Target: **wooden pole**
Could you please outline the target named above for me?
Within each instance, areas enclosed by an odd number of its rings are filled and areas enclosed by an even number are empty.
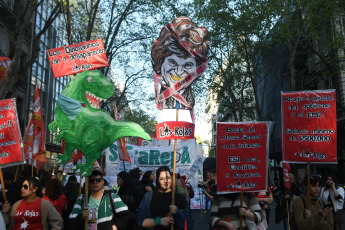
[[[14,182],[15,183],[16,182],[19,169],[19,165],[17,165],[16,171],[14,179],[13,183]]]
[[[62,182],[64,170],[65,168],[65,164],[64,164],[62,169],[61,178],[60,178]]]
[[[176,168],[176,161],[177,145],[177,139],[175,139],[174,148],[174,154],[173,167],[173,171],[172,188],[172,205],[174,205],[175,199],[175,180],[176,174],[175,176]],[[176,109],[176,121],[178,121],[179,111],[179,109]],[[174,224],[171,224],[171,230],[175,229],[174,228]]]
[[[288,222],[287,220],[288,224],[288,229],[290,230],[289,217],[289,209],[288,205],[289,207],[288,200],[286,200],[287,212],[288,218]],[[293,216],[293,218],[294,218],[294,217]]]
[[[243,192],[241,192],[240,195],[240,208],[243,208]],[[244,229],[243,228],[243,216],[240,216],[240,230]]]
[[[202,215],[203,207],[202,203],[203,205],[202,200],[203,197],[201,195],[200,188],[198,188],[199,196],[200,200],[199,198],[200,205],[201,219],[203,219],[203,213]]]
[[[89,176],[85,177],[85,206],[83,207],[88,207],[88,190],[89,180]],[[88,230],[88,218],[89,217],[85,218],[85,230]]]
[[[82,176],[80,173],[80,182],[79,191],[79,195],[81,195],[82,185]],[[82,165],[82,159],[81,157],[80,162]]]
[[[100,167],[103,169],[102,165],[103,161],[103,155],[101,155],[101,162]]]
[[[125,171],[126,171],[125,165],[125,161],[123,161],[124,172]]]
[[[4,203],[7,201],[5,187],[3,176],[2,169],[0,166],[0,176],[2,188],[3,197],[4,199]]]
[[[31,169],[32,173],[32,177],[34,177],[34,168],[33,163],[34,159],[31,159],[31,167],[32,171]]]
[[[307,183],[307,198],[306,209],[309,210],[310,210],[310,171],[311,165],[310,167],[310,162],[308,162],[307,167],[307,180],[308,178]]]

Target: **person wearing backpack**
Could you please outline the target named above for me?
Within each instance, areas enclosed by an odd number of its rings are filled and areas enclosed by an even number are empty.
[[[322,201],[319,197],[321,191],[321,187],[322,177],[319,175],[310,175],[310,185],[309,189],[310,199],[310,207],[308,211],[306,208],[307,198],[307,194],[297,197],[293,200],[292,205],[292,215],[290,223],[291,230],[297,229],[300,230],[333,230],[333,217],[331,211],[329,207],[322,207],[324,206]],[[307,175],[304,181],[307,186]]]
[[[127,207],[118,195],[111,190],[104,189],[103,186],[104,184],[103,173],[100,168],[98,169],[94,169],[89,177],[89,184],[91,195],[87,198],[83,195],[79,196],[73,208],[72,212],[70,216],[71,229],[75,230],[84,229],[85,218],[88,218],[88,230],[105,230],[112,229],[114,224],[117,229],[135,229],[136,226],[130,226],[129,224],[135,222],[135,217],[131,220],[132,216]],[[85,199],[88,199],[88,206],[85,206]]]
[[[343,230],[342,226],[344,221],[343,213],[344,197],[344,190],[343,188],[338,186],[338,182],[336,176],[332,173],[331,173],[327,175],[326,180],[326,187],[323,187],[321,193],[321,198],[325,201],[330,202],[332,205],[331,209],[333,217],[334,217],[334,230]]]

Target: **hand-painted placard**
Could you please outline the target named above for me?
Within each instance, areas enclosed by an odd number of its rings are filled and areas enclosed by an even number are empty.
[[[226,193],[248,191],[262,191],[267,189],[267,170],[268,148],[268,131],[269,123],[265,122],[245,123],[229,122],[231,123],[217,123],[217,194]]]
[[[109,65],[104,47],[101,39],[98,39],[89,41],[62,47],[47,50],[47,52],[54,76],[56,78],[67,75],[74,74],[88,70],[91,70],[107,66]]]
[[[293,92],[282,92],[282,142],[283,160],[287,162],[329,162],[327,163],[337,162],[337,140],[336,117],[336,99],[335,90],[328,90],[324,91],[315,91]]]
[[[161,140],[180,139],[194,139],[194,133],[195,125],[192,123],[181,121],[166,121],[168,122],[163,122],[156,125],[156,134],[157,140]]]
[[[15,99],[0,100],[0,163],[1,167],[6,167],[24,163],[24,154],[23,149],[21,143],[22,142],[18,123],[16,105]]]

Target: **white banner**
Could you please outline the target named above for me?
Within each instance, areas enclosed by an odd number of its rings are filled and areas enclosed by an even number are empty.
[[[124,163],[118,159],[118,149],[116,143],[103,151],[106,157],[106,174],[108,179],[114,177],[112,181],[115,181],[117,174],[125,169],[127,172],[134,168],[139,167],[143,172],[143,173],[150,170],[156,172],[157,169],[162,166],[168,166],[172,172],[173,167],[174,147],[173,145],[169,146],[146,146],[146,147],[127,144],[126,145],[132,164],[126,161]],[[195,192],[195,196],[197,197],[197,184],[202,182],[203,177],[202,172],[202,164],[203,160],[201,148],[198,148],[195,140],[190,140],[183,142],[179,142],[177,147],[176,162],[176,168],[181,176],[185,176],[190,179],[187,180],[192,186]],[[196,208],[200,208],[199,200],[192,199],[191,207]],[[190,176],[193,169],[193,176]]]

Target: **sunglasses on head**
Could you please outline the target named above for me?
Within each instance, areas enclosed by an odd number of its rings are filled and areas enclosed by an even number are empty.
[[[321,175],[315,174],[316,175],[312,175],[311,174],[310,179],[315,180],[322,179],[322,176]]]
[[[22,187],[23,188],[26,190],[29,188],[27,184],[23,184]]]
[[[102,181],[102,178],[91,178],[93,179],[89,179],[90,184],[91,183],[96,183],[94,182],[99,183]]]

